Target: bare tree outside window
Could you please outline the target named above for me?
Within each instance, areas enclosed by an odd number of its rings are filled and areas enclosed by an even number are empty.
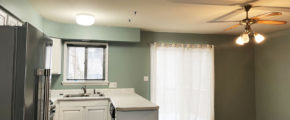
[[[94,80],[105,80],[105,52],[106,46],[99,46],[79,45],[68,45],[67,48],[67,75],[67,80],[87,80],[85,81]]]

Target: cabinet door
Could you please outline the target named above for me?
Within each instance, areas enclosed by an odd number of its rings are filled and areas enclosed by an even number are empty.
[[[54,38],[50,38],[53,40],[52,53],[52,74],[61,74],[61,56],[62,50],[61,45],[62,47],[61,39]]]
[[[60,109],[60,120],[85,120],[84,117],[84,108],[82,107],[64,107]]]
[[[108,112],[107,106],[98,106],[94,107],[86,107],[86,120],[107,120]]]

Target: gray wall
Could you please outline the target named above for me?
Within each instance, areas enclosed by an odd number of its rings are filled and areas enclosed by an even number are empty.
[[[215,104],[216,120],[255,120],[255,92],[254,69],[254,50],[251,45],[247,46],[237,46],[233,43],[234,39],[225,40],[216,44],[215,55],[215,85],[216,89],[215,98]]]
[[[256,102],[257,116],[257,120],[290,120],[290,61],[290,34],[289,36],[290,30],[286,31],[281,31],[270,34],[264,44],[255,47],[255,65],[256,95]]]
[[[244,46],[242,47],[236,46],[234,42],[235,36],[221,35],[211,35],[191,34],[165,33],[147,32],[141,31],[141,43],[131,43],[109,42],[109,81],[118,82],[118,87],[123,88],[135,88],[137,93],[148,99],[150,96],[150,86],[149,82],[143,82],[143,76],[150,74],[150,49],[149,44],[153,42],[164,42],[187,43],[214,44],[216,48],[215,49],[215,86],[216,90],[215,97],[215,104],[216,120],[255,120],[255,110],[254,67],[254,50],[252,46]],[[65,89],[76,88],[80,90],[81,86],[63,86],[59,83],[63,80],[59,77],[54,76],[52,85],[53,89]],[[91,86],[91,88],[103,88],[107,86]]]

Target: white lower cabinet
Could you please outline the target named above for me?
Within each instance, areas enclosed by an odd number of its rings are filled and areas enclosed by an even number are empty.
[[[83,107],[65,107],[60,109],[60,115],[59,113],[60,120],[84,120],[84,111]]]
[[[54,120],[110,120],[108,116],[109,111],[108,108],[108,100],[87,101],[84,100],[80,101],[60,101],[57,106],[58,108],[55,118],[59,118],[57,119]]]
[[[84,120],[107,120],[108,111],[107,108],[109,107],[105,106],[99,106],[95,107],[86,107],[85,113],[87,114],[85,115],[86,119]]]

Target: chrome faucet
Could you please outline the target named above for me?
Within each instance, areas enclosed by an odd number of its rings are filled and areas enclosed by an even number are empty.
[[[81,90],[82,88],[85,95],[87,92],[86,86],[81,88]]]

